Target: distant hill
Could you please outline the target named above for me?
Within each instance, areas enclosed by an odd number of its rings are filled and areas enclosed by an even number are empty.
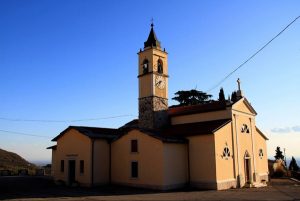
[[[26,169],[30,174],[30,172],[34,172],[37,167],[34,164],[30,163],[16,153],[5,151],[7,150],[0,149],[0,170],[9,170],[13,172],[14,174],[18,174],[18,171],[22,169]]]

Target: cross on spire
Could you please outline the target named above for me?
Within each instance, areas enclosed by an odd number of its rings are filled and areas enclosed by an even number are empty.
[[[155,33],[154,30],[153,25],[154,27],[153,21],[153,17],[151,20],[152,24],[151,22],[151,28],[148,38],[146,42],[144,42],[144,48],[149,47],[154,47],[160,49],[161,49],[160,42],[157,38]]]
[[[237,82],[238,84],[238,89],[240,92],[241,88],[240,86],[241,82],[240,79],[238,78]]]

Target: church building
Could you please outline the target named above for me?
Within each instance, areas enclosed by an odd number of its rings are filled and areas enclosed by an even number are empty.
[[[234,100],[211,101],[211,103],[187,106],[168,107],[168,53],[162,48],[151,23],[151,29],[147,40],[144,44],[144,48],[139,51],[137,68],[139,84],[139,118],[131,121],[119,128],[112,128],[69,126],[51,141],[56,141],[56,145],[47,148],[52,150],[52,175],[56,181],[71,185],[78,184],[84,186],[106,185],[113,184],[145,188],[165,190],[174,189],[189,186],[201,189],[224,189],[245,187],[255,187],[264,186],[268,180],[268,171],[266,142],[268,138],[257,128],[255,118],[257,113],[243,94],[239,86]]]

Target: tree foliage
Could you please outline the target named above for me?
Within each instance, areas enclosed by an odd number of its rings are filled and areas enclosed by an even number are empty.
[[[232,102],[236,102],[238,100],[236,91],[232,92],[231,96],[231,100]]]
[[[279,146],[278,145],[275,151],[276,152],[274,158],[275,156],[276,161],[277,160],[279,159],[284,160],[284,155],[283,157],[282,151],[281,151]]]
[[[296,161],[294,157],[292,157],[292,159],[289,165],[289,170],[296,171],[300,170],[299,169],[299,166],[298,166]]]
[[[219,94],[219,101],[225,101],[225,96],[223,88],[221,88]]]
[[[175,97],[171,99],[178,101],[180,106],[185,106],[192,105],[203,104],[211,102],[211,97],[213,96],[204,92],[193,89],[194,90],[184,91],[179,91],[175,93]]]

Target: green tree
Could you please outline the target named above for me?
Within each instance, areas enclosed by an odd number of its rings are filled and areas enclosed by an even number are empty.
[[[219,94],[219,101],[225,101],[225,96],[223,88],[221,88]]]
[[[277,160],[279,159],[284,160],[284,155],[283,157],[282,151],[281,151],[279,146],[278,145],[275,151],[276,152],[274,158],[275,156],[276,161]]]
[[[179,91],[174,94],[177,95],[173,98],[172,99],[177,101],[179,102],[179,106],[183,106],[194,105],[203,104],[211,102],[211,97],[213,96],[204,92],[193,89],[194,90],[184,91]]]
[[[289,165],[289,170],[296,171],[300,170],[299,169],[299,166],[298,166],[296,161],[294,157],[292,157],[292,159]]]
[[[232,91],[231,100],[232,102],[236,102],[237,100],[237,94],[235,90],[233,93]]]

